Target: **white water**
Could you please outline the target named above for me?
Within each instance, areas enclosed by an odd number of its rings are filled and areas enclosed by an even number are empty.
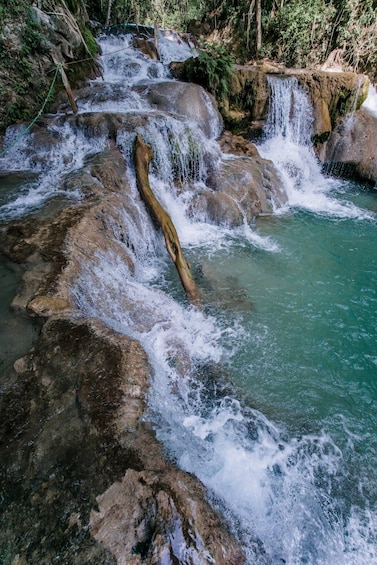
[[[154,373],[149,400],[149,415],[156,428],[157,435],[182,468],[194,473],[208,486],[212,502],[221,509],[244,547],[250,563],[274,563],[325,565],[377,564],[370,539],[376,532],[374,515],[355,506],[346,519],[340,503],[333,493],[342,477],[343,454],[326,432],[293,436],[259,412],[244,405],[229,389],[223,367],[230,365],[241,344],[250,339],[240,323],[226,321],[226,314],[216,318],[178,302],[167,293],[163,278],[167,270],[167,261],[161,236],[156,233],[143,206],[139,202],[134,220],[120,209],[119,213],[128,236],[128,250],[133,249],[134,273],[114,253],[99,254],[85,265],[73,290],[78,306],[85,314],[103,319],[110,327],[140,340],[149,357]],[[151,183],[158,197],[171,214],[186,250],[200,248],[205,256],[218,249],[245,245],[245,240],[253,243],[262,253],[283,252],[273,240],[262,237],[248,225],[231,231],[208,224],[199,217],[189,218],[185,212],[188,208],[190,196],[177,194],[172,184],[173,169],[178,169],[182,180],[197,187],[206,183],[208,162],[215,166],[220,153],[211,139],[205,139],[195,124],[183,123],[173,116],[158,116],[139,131],[153,147],[156,156],[152,166]],[[288,84],[271,82],[272,98],[268,137],[260,148],[261,153],[276,163],[287,187],[290,208],[298,207],[328,216],[365,218],[369,215],[350,203],[341,203],[331,194],[338,188],[338,183],[323,176],[310,146],[311,110],[306,97],[291,79]],[[109,37],[101,40],[104,56],[104,75],[107,83],[116,84],[126,78],[137,82],[166,77],[161,63],[152,63],[133,52],[131,60],[126,39]],[[130,156],[135,132],[131,133],[119,133],[117,141],[128,164],[131,184],[136,191]],[[72,167],[79,167],[89,150],[84,139],[72,155]],[[127,95],[127,111],[143,108],[144,100]],[[95,109],[115,109],[106,101],[96,100]],[[20,165],[25,164],[26,144],[18,150]],[[197,148],[193,158],[188,149],[194,140]],[[55,156],[48,154],[46,162],[55,166]],[[117,48],[123,50],[112,57],[106,55]],[[97,151],[104,142],[99,139]],[[300,107],[297,121],[296,104]],[[60,183],[50,181],[54,188]],[[50,179],[47,172],[43,183]],[[258,538],[266,553],[261,551]]]
[[[350,202],[336,200],[334,196],[342,183],[323,175],[318,161],[314,153],[311,142],[313,119],[313,112],[307,95],[299,85],[295,77],[284,78],[268,77],[271,92],[270,107],[266,128],[266,139],[258,148],[262,156],[272,160],[279,170],[287,192],[290,206],[308,210],[317,213],[343,218],[372,218],[370,214],[358,208]]]
[[[56,196],[63,196],[70,199],[79,199],[82,195],[74,186],[64,187],[64,180],[73,172],[82,168],[86,157],[102,150],[107,146],[107,139],[101,138],[89,139],[80,132],[75,132],[67,123],[62,125],[52,125],[47,129],[51,139],[46,145],[35,140],[35,133],[28,133],[0,159],[0,171],[14,172],[25,171],[37,174],[37,178],[29,183],[14,195],[11,192],[9,201],[0,207],[0,218],[10,218],[21,216],[30,211],[36,209],[49,199]],[[20,128],[16,126],[7,129],[4,144],[6,148],[20,135]]]
[[[377,91],[375,86],[371,84],[370,84],[367,98],[364,102],[362,106],[362,107],[375,116],[377,116]]]

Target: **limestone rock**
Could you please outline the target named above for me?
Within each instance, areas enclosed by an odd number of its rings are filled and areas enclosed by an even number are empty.
[[[208,93],[200,86],[196,84],[173,81],[163,81],[156,83],[151,83],[143,88],[143,94],[151,105],[158,110],[179,115],[196,123],[205,133],[209,137],[217,137],[221,131],[222,123],[222,119],[218,110],[216,102],[213,96]]]
[[[286,203],[287,197],[279,176],[272,162],[262,158],[254,144],[241,136],[235,136],[226,130],[219,140],[220,147],[230,157],[222,159],[217,168],[213,170],[207,182],[210,189],[202,189],[193,196],[191,202],[191,213],[200,214],[205,220],[218,225],[224,225],[228,227],[235,227],[240,225],[244,222],[251,223],[258,215],[271,213],[274,206],[278,207]]]
[[[221,148],[224,153],[229,153],[235,155],[240,155],[252,157],[260,158],[258,150],[254,144],[240,135],[233,135],[230,131],[225,131],[219,140],[219,144]]]
[[[228,195],[220,192],[212,191],[204,189],[194,195],[190,205],[190,213],[195,215],[196,217],[201,216],[203,220],[216,225],[222,225],[228,227],[236,227],[242,225],[244,218],[244,214],[242,210],[235,199]]]
[[[70,306],[69,302],[65,299],[59,297],[39,296],[29,302],[27,306],[29,312],[35,315],[48,317],[54,315],[69,311],[70,310]]]
[[[321,159],[325,164],[327,169],[341,176],[349,176],[373,183],[377,183],[377,117],[366,110],[362,108],[353,115],[342,120],[332,134],[320,155]]]
[[[14,555],[24,555],[27,563],[51,564],[58,553],[63,562],[77,565],[88,562],[99,565],[115,563],[111,555],[91,539],[87,528],[90,510],[95,501],[95,495],[103,491],[129,467],[140,467],[140,460],[131,446],[135,432],[128,431],[138,429],[140,413],[144,410],[144,400],[148,386],[149,369],[145,353],[137,342],[109,330],[100,322],[93,320],[74,320],[62,319],[49,321],[45,324],[40,338],[31,352],[16,363],[17,374],[2,387],[0,402],[2,417],[0,425],[0,467],[2,478],[2,495],[8,500],[0,518],[3,536],[9,530],[6,547]],[[128,384],[138,385],[138,397],[141,408],[129,420],[127,429],[119,427],[118,416],[127,410],[129,402]],[[9,557],[2,552],[4,559]]]
[[[245,562],[245,556],[211,512],[203,497],[203,491],[199,484],[193,485],[191,477],[174,468],[168,468],[162,473],[151,471],[137,472],[133,470],[127,471],[121,482],[116,482],[102,495],[97,498],[100,512],[92,511],[91,516],[91,526],[94,537],[105,545],[116,557],[119,564],[161,563],[165,562],[187,563],[192,562],[204,564],[215,563],[219,565],[240,565]]]
[[[152,60],[158,60],[159,58],[157,50],[153,39],[146,39],[139,37],[135,36],[133,40],[133,46],[141,51],[144,55]]]

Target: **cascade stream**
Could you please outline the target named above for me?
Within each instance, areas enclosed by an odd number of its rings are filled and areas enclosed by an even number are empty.
[[[119,129],[116,140],[126,163],[128,176],[135,198],[134,211],[119,210],[116,218],[108,218],[114,240],[120,242],[120,230],[127,233],[127,248],[132,257],[133,269],[109,246],[83,263],[71,289],[79,312],[102,321],[109,327],[140,341],[153,368],[147,415],[170,457],[205,484],[211,503],[223,514],[251,564],[377,565],[377,539],[376,404],[377,400],[376,311],[377,266],[375,252],[377,209],[375,195],[357,184],[324,176],[311,146],[312,109],[296,79],[269,78],[271,101],[264,139],[258,147],[261,156],[274,161],[287,193],[287,204],[274,207],[274,214],[236,227],[211,224],[196,200],[215,170],[231,157],[222,154],[216,140],[223,127],[209,96],[206,102],[209,123],[203,124],[200,116],[183,117],[170,109],[180,101],[169,101],[169,111],[156,110],[148,86],[171,80],[167,66],[172,58],[168,40],[162,46],[162,62],[148,60],[132,47],[130,35],[100,37],[104,80],[93,81],[78,104],[80,114],[70,122],[60,115],[51,118],[50,131],[57,143],[47,149],[42,144],[33,148],[32,133],[0,160],[1,171],[21,171],[21,182],[0,195],[1,220],[27,215],[57,195],[71,202],[83,196],[64,181],[65,175],[83,166],[87,158],[106,147],[107,136],[76,125],[92,112],[126,115],[134,127]],[[150,177],[153,190],[172,218],[203,293],[203,311],[188,306],[159,234],[137,195],[131,147],[138,132],[155,152]],[[18,127],[8,129],[5,146],[19,133]],[[176,177],[191,188],[177,191]],[[182,60],[191,53],[182,46]]]

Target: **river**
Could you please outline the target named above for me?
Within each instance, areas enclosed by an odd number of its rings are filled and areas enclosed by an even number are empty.
[[[140,209],[144,233],[124,219],[135,249],[135,273],[109,253],[85,264],[73,290],[77,305],[85,314],[103,319],[109,326],[141,341],[154,368],[147,413],[168,453],[185,470],[195,473],[208,488],[210,500],[226,517],[235,535],[241,541],[250,563],[333,565],[377,564],[377,350],[376,346],[377,324],[377,192],[357,183],[324,176],[310,145],[311,107],[295,79],[271,79],[272,101],[264,138],[258,147],[260,154],[275,161],[288,193],[288,203],[272,215],[258,218],[255,225],[232,229],[208,224],[200,216],[187,218],[185,196],[172,193],[170,133],[177,130],[183,154],[183,129],[169,117],[142,132],[157,154],[151,177],[153,188],[170,213],[203,293],[203,312],[188,305],[175,272],[167,260],[161,236],[157,236],[144,210]],[[167,77],[167,70],[160,62],[146,62],[129,47],[127,36],[101,38],[105,79],[110,87],[121,81],[124,94],[116,100],[92,101],[79,110],[128,111],[149,110],[141,96],[128,93],[123,77],[135,84]],[[51,178],[44,159],[29,161],[27,169],[39,175],[6,190],[0,210],[3,218],[19,215],[46,202],[51,196]],[[65,154],[54,155],[54,177],[63,171],[70,151],[70,166],[77,169],[87,155],[106,144],[104,139],[89,141],[67,127],[63,134]],[[206,149],[197,153],[194,171],[182,160],[182,171],[189,170],[198,184],[205,182],[207,155],[219,159],[214,140],[218,129],[214,123],[212,136],[204,142]],[[8,168],[19,169],[19,158],[25,163],[25,146],[21,143],[8,159]],[[131,134],[118,136],[134,184],[130,155]],[[136,306],[128,312],[123,307],[125,296]],[[200,148],[201,136],[194,127],[193,135]]]

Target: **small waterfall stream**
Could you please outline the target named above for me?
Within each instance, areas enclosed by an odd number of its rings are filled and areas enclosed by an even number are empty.
[[[343,497],[349,478],[345,455],[325,426],[303,428],[296,433],[253,406],[249,397],[243,398],[232,372],[232,366],[243,347],[258,347],[269,330],[262,323],[253,337],[244,319],[254,316],[252,302],[246,297],[238,314],[234,301],[235,285],[223,311],[217,307],[200,312],[188,306],[176,288],[166,256],[161,235],[157,233],[142,203],[138,201],[132,159],[132,145],[137,132],[152,146],[155,155],[151,171],[151,183],[156,194],[173,218],[189,257],[193,257],[203,272],[216,254],[225,257],[214,278],[227,272],[226,257],[233,258],[238,252],[247,253],[247,258],[281,261],[283,251],[272,235],[247,226],[234,229],[209,223],[192,204],[198,192],[205,188],[210,175],[224,158],[215,140],[220,131],[221,124],[209,100],[210,130],[203,128],[199,117],[184,118],[177,112],[158,112],[148,98],[148,83],[170,80],[167,68],[163,63],[148,60],[132,48],[129,36],[105,36],[100,39],[105,82],[94,81],[79,104],[79,118],[96,111],[142,117],[131,130],[119,128],[116,140],[127,164],[127,172],[136,202],[133,215],[119,209],[117,222],[107,219],[116,240],[119,221],[126,232],[134,270],[111,251],[93,256],[84,264],[72,289],[78,309],[86,315],[101,319],[110,327],[139,340],[148,354],[154,375],[149,398],[149,417],[168,453],[183,469],[195,474],[208,487],[210,501],[224,514],[232,530],[244,547],[248,563],[332,565],[377,563],[374,501],[369,507],[344,502]],[[294,78],[285,79],[270,77],[271,101],[264,142],[259,147],[261,155],[275,161],[288,193],[288,204],[278,214],[299,210],[341,220],[372,220],[376,215],[347,200],[335,197],[340,183],[323,176],[310,143],[313,116],[307,97]],[[3,169],[32,169],[38,176],[14,198],[2,204],[0,211],[3,217],[15,216],[41,204],[52,195],[51,184],[72,200],[81,196],[63,188],[66,171],[78,169],[89,156],[106,147],[107,140],[105,135],[92,136],[67,122],[62,128],[59,116],[49,130],[56,143],[56,150],[28,152],[33,134],[11,151],[1,165]],[[267,361],[263,371],[269,372],[269,350],[260,355]],[[190,189],[177,190],[177,178]],[[243,273],[240,264],[233,275]],[[165,45],[165,59],[169,60],[169,51]],[[10,129],[7,141],[16,133]],[[56,182],[51,182],[51,169]]]
[[[364,213],[350,202],[340,201],[333,197],[341,183],[330,177],[323,175],[320,164],[314,152],[311,141],[313,122],[313,113],[308,96],[299,84],[295,77],[282,78],[278,77],[268,77],[271,95],[269,112],[266,125],[264,142],[258,147],[261,155],[272,160],[279,169],[287,192],[290,206],[302,208],[317,213],[329,214],[338,217],[362,217]]]

